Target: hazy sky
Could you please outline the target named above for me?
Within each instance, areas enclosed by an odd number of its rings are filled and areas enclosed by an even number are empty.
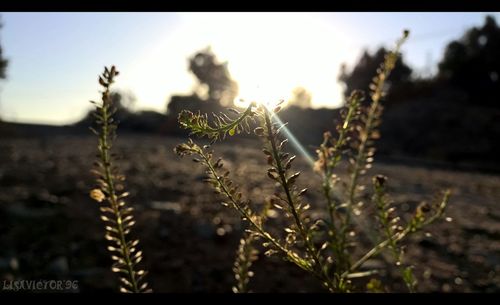
[[[151,109],[163,112],[171,93],[189,93],[195,81],[187,69],[187,57],[210,44],[220,60],[228,60],[230,73],[240,86],[240,97],[247,100],[288,98],[295,86],[303,86],[311,92],[314,107],[335,107],[341,102],[341,89],[336,80],[341,62],[352,64],[358,59],[364,46],[372,50],[382,45],[391,46],[405,28],[411,31],[410,39],[403,49],[405,60],[418,72],[428,74],[431,63],[433,69],[441,57],[445,46],[450,40],[459,38],[466,28],[483,25],[485,13],[1,13],[3,26],[0,32],[0,42],[9,61],[8,80],[1,83],[0,102],[0,116],[6,120],[60,124],[71,123],[81,118],[90,107],[88,100],[98,98],[97,76],[105,65],[115,64],[121,72],[115,88],[133,91],[138,99],[136,109]],[[500,14],[494,13],[499,21]]]

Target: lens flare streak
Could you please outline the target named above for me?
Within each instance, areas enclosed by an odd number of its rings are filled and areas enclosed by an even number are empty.
[[[295,148],[308,163],[311,166],[315,165],[314,164],[314,159],[311,155],[304,147],[288,128],[276,114],[273,116],[273,120],[278,123],[286,136]]]

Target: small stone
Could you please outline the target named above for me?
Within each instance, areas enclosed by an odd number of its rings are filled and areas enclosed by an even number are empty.
[[[172,212],[175,214],[180,214],[182,210],[182,207],[180,203],[176,202],[170,202],[166,201],[164,202],[158,201],[154,201],[151,203],[151,207],[154,209]]]
[[[9,266],[10,268],[15,271],[19,269],[19,263],[17,259],[18,258],[13,257],[10,259]]]

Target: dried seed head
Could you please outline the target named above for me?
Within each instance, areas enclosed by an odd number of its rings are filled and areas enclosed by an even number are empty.
[[[422,202],[417,208],[418,211],[422,213],[426,213],[430,211],[431,209],[430,205],[426,202]]]
[[[178,145],[174,148],[174,152],[178,155],[182,157],[193,153],[193,147],[187,143],[183,143]]]
[[[327,131],[323,133],[323,138],[325,142],[329,141],[332,137],[332,135],[330,131]]]
[[[98,202],[101,202],[106,198],[103,192],[99,189],[92,189],[90,193],[90,197],[94,200]]]
[[[387,177],[383,175],[377,175],[373,178],[373,182],[377,188],[384,187],[387,181]]]
[[[349,99],[352,100],[362,101],[364,99],[365,95],[363,91],[359,90],[353,90]]]
[[[264,134],[264,128],[262,127],[258,127],[254,129],[254,133],[258,136],[263,136]]]

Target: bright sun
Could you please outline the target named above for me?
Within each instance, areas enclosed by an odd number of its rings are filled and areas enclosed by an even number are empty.
[[[313,107],[338,107],[341,103],[341,88],[337,82],[340,63],[350,58],[352,54],[342,46],[345,38],[333,24],[313,14],[289,13],[193,13],[180,15],[181,20],[174,30],[170,29],[164,40],[152,48],[136,63],[130,75],[134,75],[127,83],[137,95],[140,100],[150,104],[150,108],[156,108],[155,103],[162,103],[161,109],[170,94],[177,92],[189,91],[194,82],[187,72],[186,57],[209,45],[220,60],[228,61],[230,74],[239,84],[239,95],[235,101],[238,106],[246,107],[250,101],[271,103],[281,100],[289,100],[295,87],[303,87],[311,93]],[[143,75],[149,76],[146,80]]]

